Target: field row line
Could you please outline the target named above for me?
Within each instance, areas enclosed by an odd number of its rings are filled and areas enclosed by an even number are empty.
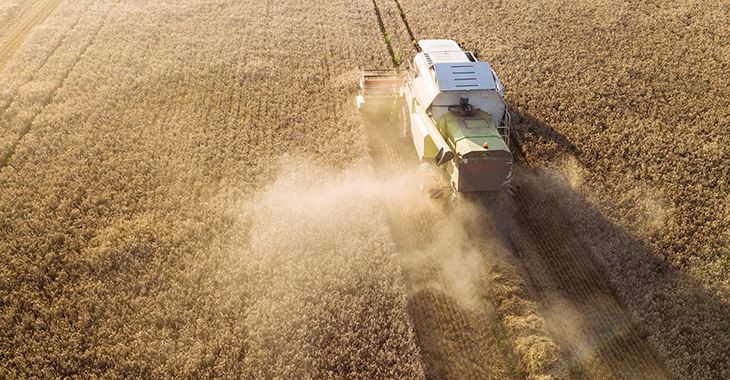
[[[399,0],[395,0],[395,4],[398,8],[398,12],[400,12],[400,17],[402,21],[403,19],[403,25],[405,25],[408,32],[408,36],[412,37],[411,38],[411,41],[415,42],[416,40],[416,36],[414,35],[410,25],[408,25],[408,19],[406,18],[406,14],[401,5]],[[416,48],[415,44],[412,48]]]
[[[412,30],[408,22],[404,11],[401,5],[399,0],[394,0],[403,22],[410,37],[410,40],[415,42],[417,40],[416,39]]]
[[[105,13],[99,25],[98,29],[94,31],[93,35],[77,55],[75,60],[70,67],[63,73],[58,81],[42,99],[39,108],[22,127],[16,140],[11,145],[9,149],[0,158],[0,171],[10,163],[17,147],[28,132],[29,133],[35,120],[52,101],[59,89],[63,87],[66,81],[86,52],[94,43],[97,37],[104,26],[109,15],[114,7],[109,7]],[[54,52],[59,48],[57,47]],[[43,63],[47,62],[48,59]]]
[[[378,0],[372,0],[374,9],[381,33],[385,41],[386,47],[395,68],[399,67],[405,58],[403,54],[407,48],[401,41],[401,33],[405,32],[409,37],[407,45],[417,50],[417,47],[411,43],[417,40],[409,24],[404,10],[398,0],[379,0],[383,2],[383,7],[378,5]],[[398,24],[402,22],[406,30],[400,30]],[[395,29],[388,32],[389,26]]]
[[[660,25],[670,33],[674,35],[680,40],[685,41],[693,50],[700,51],[706,54],[722,68],[726,69],[728,65],[722,58],[718,57],[715,52],[702,49],[702,47],[696,44],[692,38],[687,38],[685,31],[680,31],[681,26],[675,24],[680,23],[686,28],[690,28],[690,24],[682,22],[682,21],[675,18],[670,22],[664,17],[660,17],[660,13],[664,11],[655,1],[647,0],[651,7],[653,7],[654,12],[647,9],[647,6],[637,1],[634,5],[646,16],[654,20],[659,25]],[[717,35],[710,30],[706,30],[704,31],[715,36]],[[630,4],[634,3],[635,0],[625,0]]]
[[[44,34],[54,36],[45,47],[42,42],[49,38],[42,38],[39,33],[30,32],[32,37],[26,41],[25,46],[15,53],[14,59],[10,60],[5,68],[8,75],[2,79],[4,100],[0,102],[0,123],[5,131],[5,135],[0,136],[0,169],[8,164],[11,153],[26,130],[45,105],[38,101],[39,97],[46,100],[47,96],[34,90],[50,81],[58,80],[55,76],[62,72],[63,68],[47,67],[48,62],[54,59],[63,61],[63,54],[60,50],[68,40],[72,40],[81,20],[86,16],[94,2],[93,0],[82,3],[78,13],[72,6],[63,8],[51,19],[44,23]],[[41,78],[35,79],[40,74]]]
[[[488,318],[484,312],[484,306],[479,307],[479,311],[466,313],[473,316],[468,318],[469,322],[453,325],[460,318],[466,318],[461,307],[457,309],[448,295],[440,294],[448,303],[436,306],[447,306],[446,310],[438,307],[427,309],[423,307],[413,307],[418,304],[412,302],[411,313],[421,314],[425,313],[436,314],[441,313],[441,323],[436,323],[439,327],[415,325],[416,329],[423,329],[418,335],[443,335],[444,340],[433,342],[420,342],[419,345],[427,354],[439,356],[442,352],[450,352],[453,358],[441,358],[447,363],[455,363],[476,354],[484,355],[489,351],[493,355],[502,357],[503,362],[497,363],[495,357],[491,357],[491,362],[485,357],[480,358],[489,362],[488,366],[482,367],[486,362],[474,362],[481,370],[494,371],[501,374],[497,376],[506,376],[509,372],[518,377],[526,372],[535,375],[553,370],[550,357],[526,363],[525,356],[520,351],[519,337],[509,333],[499,325],[502,319],[511,319],[529,320],[543,318],[542,315],[510,315],[504,310],[495,310],[493,315]],[[390,9],[390,27],[398,28],[397,21],[402,22],[409,39],[406,45],[417,50],[417,46],[411,43],[416,41],[416,37],[410,25],[406,14],[399,0],[392,0],[395,6]],[[388,50],[396,67],[402,62],[389,42],[399,36],[387,32],[383,13],[377,3],[373,0],[381,32],[386,39]],[[534,350],[545,349],[543,353],[549,356],[550,347],[555,347],[551,337],[542,337],[532,336],[545,344]],[[484,302],[490,303],[487,309],[496,307],[494,300],[490,298],[488,294],[480,294]],[[438,360],[425,360],[432,366],[431,370],[437,370],[442,363]],[[470,231],[466,230],[469,240],[477,238],[483,231]],[[474,343],[485,351],[478,350],[473,346],[458,344],[466,339]],[[423,289],[417,297],[439,297],[431,291],[427,295]],[[468,335],[476,333],[475,329],[480,331],[478,340]],[[522,159],[527,162],[522,147],[518,146]],[[517,297],[522,303],[531,301],[521,297]],[[387,156],[402,156],[392,152],[388,152]],[[481,281],[490,281],[485,273]],[[442,346],[436,350],[427,344]],[[489,347],[495,348],[499,353],[491,352]],[[470,321],[477,315],[481,316],[478,320]],[[444,319],[444,317],[457,318],[456,320]],[[472,367],[469,371],[474,371],[476,367]],[[558,362],[566,362],[560,358]],[[481,373],[483,377],[488,373]],[[387,143],[382,146],[391,146]],[[418,315],[411,316],[417,319]],[[457,355],[459,351],[463,352]]]
[[[378,23],[381,33],[382,34],[386,44],[386,47],[393,62],[394,67],[397,67],[397,59],[395,54],[392,48],[390,43],[390,39],[388,36],[383,20],[382,14],[376,0],[372,0]]]
[[[42,23],[45,19],[41,20],[36,19],[24,24],[25,29],[25,33],[12,37],[20,40],[14,47],[7,43],[0,47],[0,73],[25,39],[32,28]],[[37,73],[45,66],[48,61],[56,52],[66,38],[66,36],[60,38],[53,48],[49,51],[37,66],[25,69],[25,73]],[[17,89],[34,79],[33,74],[29,74],[22,77],[22,80],[16,85],[10,87],[15,87],[15,95],[17,95]],[[83,16],[86,14],[91,6],[91,2],[79,15],[68,30],[74,30]],[[5,115],[5,113],[15,100],[13,95],[4,105],[0,105],[0,115]],[[41,15],[40,11],[37,15]]]
[[[7,62],[17,50],[31,30],[37,25],[41,24],[46,18],[50,16],[62,0],[43,0],[41,7],[34,13],[34,3],[28,4],[28,2],[24,2],[24,8],[17,17],[13,20],[21,25],[17,28],[9,28],[11,36],[0,47],[0,73]],[[28,13],[30,13],[29,20],[23,22],[22,18]]]

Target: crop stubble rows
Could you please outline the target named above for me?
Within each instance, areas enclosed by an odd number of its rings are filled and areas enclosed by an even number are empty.
[[[96,1],[71,30],[89,31],[91,38],[64,37],[58,46],[48,42],[49,59],[30,80],[19,81],[5,99],[7,109],[22,108],[26,96],[42,97],[26,114],[6,113],[5,122],[27,124],[27,131],[14,140],[7,164],[2,168],[0,206],[2,269],[2,376],[58,377],[78,375],[168,377],[199,376],[267,378],[281,376],[328,378],[422,377],[392,244],[376,213],[367,208],[350,207],[350,219],[337,220],[342,206],[354,200],[345,190],[343,202],[326,202],[319,191],[328,183],[306,184],[306,179],[323,179],[333,171],[304,166],[275,183],[276,174],[298,164],[281,156],[290,155],[325,168],[361,166],[365,150],[361,124],[351,104],[358,66],[390,62],[380,45],[371,2],[333,3],[185,1],[164,4],[145,1],[119,3]],[[21,49],[6,66],[6,72],[32,56]],[[318,214],[309,214],[307,204],[319,198]],[[27,44],[41,44],[44,36],[32,35]],[[361,236],[359,243],[350,244],[348,231]],[[53,16],[44,26],[63,21]],[[291,204],[276,201],[283,193]],[[329,17],[334,8],[340,18]],[[308,238],[311,245],[297,245]]]
[[[570,229],[552,231],[555,236],[542,236],[534,240],[541,251],[512,245],[515,254],[525,260],[514,264],[529,269],[531,256],[546,256],[544,260],[556,260],[550,256],[563,254],[568,259],[577,261],[570,270],[561,272],[560,267],[547,267],[542,281],[527,281],[531,290],[527,292],[520,277],[504,254],[498,254],[501,245],[513,240],[518,242],[529,240],[528,227],[538,228],[540,224],[530,224],[531,218],[517,216],[518,223],[525,231],[514,231],[501,241],[484,238],[497,233],[490,223],[469,225],[466,221],[461,229],[471,232],[469,237],[452,236],[450,240],[453,246],[464,245],[463,240],[482,241],[482,259],[488,262],[479,265],[474,283],[491,290],[482,290],[496,312],[483,321],[493,326],[496,322],[495,332],[502,336],[504,354],[514,357],[511,364],[515,375],[568,377],[581,376],[592,378],[617,378],[632,377],[663,378],[663,370],[644,340],[638,336],[612,294],[606,294],[606,288],[596,283],[586,283],[571,278],[588,268],[599,273],[601,269],[582,262],[582,256],[591,254],[585,249],[573,249],[562,252],[554,250],[566,244],[576,244],[569,237]],[[446,364],[460,356],[458,352],[447,349],[448,345],[430,345],[429,337],[439,331],[428,325],[428,319],[414,312],[414,321],[422,350],[426,352],[434,346],[437,353],[444,353],[443,357],[431,358],[424,356],[427,372],[432,378],[456,377],[479,372],[472,366],[458,376],[460,367]],[[398,156],[404,153],[380,148],[384,144],[398,138],[393,135],[371,141],[371,149],[376,156],[385,155],[380,161],[394,160],[403,165],[414,167],[417,163],[408,163]],[[508,362],[498,356],[482,356],[482,364],[473,363],[499,377],[499,362]],[[583,309],[569,316],[574,320],[572,326],[562,326],[570,313],[562,309],[572,307],[562,300],[560,305],[550,304],[548,297],[555,298],[565,297],[573,308]],[[400,235],[417,236],[416,240],[428,241],[437,233],[435,229],[429,232],[413,230]],[[407,239],[396,237],[401,254],[418,248],[408,248]],[[562,292],[562,295],[535,294],[535,290],[541,286],[550,287],[550,292]],[[615,327],[624,330],[605,341],[600,341],[607,331]],[[510,219],[512,212],[496,215],[495,220],[498,225]],[[409,269],[406,264],[407,283],[418,287],[423,279],[408,278]],[[551,224],[555,210],[543,209],[544,216]],[[562,348],[559,354],[550,336],[556,337]],[[445,311],[433,306],[430,310],[431,317]],[[412,18],[415,31],[421,26],[418,18]],[[445,251],[458,257],[460,251],[452,248]],[[536,308],[530,298],[539,299],[542,307]],[[431,331],[419,331],[419,326],[429,326]],[[452,370],[435,374],[443,366]],[[492,337],[485,342],[487,346],[495,343]],[[397,224],[390,220],[391,228],[397,231]],[[388,165],[380,162],[379,170],[386,169]],[[413,297],[413,304],[418,305],[420,297]],[[560,246],[549,246],[550,239]],[[541,314],[548,317],[547,326]],[[420,220],[433,220],[422,215]],[[479,334],[470,334],[471,341]],[[527,270],[528,277],[535,271]],[[555,287],[555,281],[563,286]],[[539,268],[546,268],[544,263]]]
[[[470,243],[461,219],[473,220],[475,216],[466,208],[449,215],[416,188],[418,160],[413,146],[399,135],[399,127],[382,117],[365,117],[367,137],[374,168],[380,178],[390,184],[401,195],[391,202],[396,207],[384,208],[388,227],[397,247],[399,262],[403,270],[405,284],[408,291],[408,306],[427,379],[458,379],[471,377],[490,379],[503,379],[511,376],[510,362],[500,348],[493,330],[494,317],[485,307],[485,282],[483,278],[486,264],[476,245]]]
[[[511,245],[516,266],[521,267],[534,297],[540,301],[540,313],[545,316],[551,334],[565,351],[565,355],[570,358],[567,363],[568,371],[589,378],[640,378],[655,379],[666,378],[662,364],[650,348],[640,330],[623,309],[610,285],[602,265],[594,259],[589,249],[579,237],[573,235],[576,228],[561,210],[561,205],[554,199],[564,196],[565,192],[553,182],[532,175],[522,167],[518,167],[516,172],[525,188],[517,199],[505,201],[506,212],[500,212],[498,218],[504,221],[504,228]]]
[[[529,161],[543,172],[561,173],[543,185],[562,189],[556,205],[571,211],[565,213],[594,257],[606,270],[612,287],[671,374],[680,378],[726,378],[729,369],[726,349],[728,338],[728,208],[728,118],[726,29],[720,26],[728,20],[728,8],[719,1],[628,1],[620,3],[600,1],[566,3],[507,1],[457,3],[402,0],[417,38],[449,36],[466,39],[484,52],[507,86],[507,100],[513,111],[514,131]],[[426,18],[431,14],[444,15],[445,22],[433,23]]]
[[[384,357],[385,368],[418,377],[420,371],[399,294],[391,247],[372,209],[354,207],[364,223],[345,223],[358,233],[372,237],[373,260],[382,266],[373,293],[353,294],[347,307],[327,309],[307,300],[300,282],[289,279],[294,262],[280,260],[290,252],[308,269],[359,281],[362,272],[305,260],[355,256],[367,262],[366,251],[346,246],[326,224],[312,230],[320,238],[308,252],[268,233],[270,225],[293,237],[309,228],[295,219],[283,226],[269,214],[287,212],[275,198],[288,187],[279,180],[255,202],[247,200],[272,182],[280,166],[297,166],[279,158],[287,153],[332,167],[353,166],[365,152],[364,132],[351,104],[357,68],[390,65],[370,1],[337,5],[336,19],[327,4],[186,2],[165,5],[142,1],[124,3],[90,2],[67,3],[36,31],[5,66],[3,80],[13,84],[3,88],[3,152],[12,159],[3,163],[0,203],[3,267],[2,371],[7,375],[61,376],[84,372],[102,375],[193,376],[200,375],[273,377],[279,375],[339,376],[360,369],[359,377],[380,373],[360,361],[369,351],[341,350],[343,366],[329,361],[325,346],[351,345],[346,339],[313,341],[298,331],[326,327],[328,318],[343,322],[354,310],[392,322],[384,336],[361,326],[348,328],[396,345],[388,348],[408,352],[395,362]],[[632,316],[675,376],[721,378],[727,371],[724,285],[716,272],[726,270],[719,248],[726,242],[726,151],[727,98],[722,73],[727,55],[722,32],[723,9],[716,3],[630,3],[620,12],[606,2],[564,4],[509,2],[462,4],[400,1],[417,38],[461,38],[478,42],[508,87],[508,100],[515,110],[516,131],[531,162],[550,163],[565,153],[576,155],[587,190],[565,187],[566,195],[577,198],[587,195],[609,219],[583,213],[567,216],[588,225],[575,223]],[[410,49],[395,2],[379,2],[396,53]],[[679,267],[693,266],[717,296],[652,260],[654,253]],[[342,291],[349,292],[344,280],[337,291],[314,288],[323,305],[335,305]],[[276,344],[284,342],[283,358],[313,367],[272,366]],[[290,194],[302,203],[320,195],[304,180],[303,191]],[[623,324],[624,318],[609,296],[606,305],[617,319],[605,318],[600,324]],[[292,181],[327,173],[303,169],[282,178]],[[452,324],[466,315],[452,304],[442,310]],[[425,291],[424,302],[451,299],[436,291]],[[618,346],[642,350],[630,325],[628,343]],[[324,216],[337,214],[337,206],[320,200]],[[502,269],[479,269],[499,284]],[[620,358],[610,345],[595,357]],[[50,43],[39,35],[44,28],[57,28]],[[410,302],[411,315],[418,318],[424,303]],[[572,282],[570,267],[562,276],[558,270],[555,280]],[[640,351],[630,360],[652,367]],[[494,373],[500,373],[499,355],[492,352]],[[640,250],[644,263],[625,259]],[[292,322],[301,330],[274,329]],[[585,372],[622,369],[594,366]],[[444,22],[432,23],[432,14],[444,15]],[[377,305],[392,307],[396,312],[384,313]],[[575,206],[569,198],[554,204]],[[303,304],[307,314],[291,313]],[[650,43],[633,48],[636,38]],[[576,264],[580,271],[595,264]],[[694,9],[710,9],[696,17]],[[475,318],[480,326],[489,316]],[[622,228],[640,231],[627,235]]]

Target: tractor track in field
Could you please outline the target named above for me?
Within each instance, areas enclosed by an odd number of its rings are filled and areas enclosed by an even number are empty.
[[[50,58],[54,56],[54,55],[63,43],[67,36],[66,34],[64,37],[60,38],[57,44],[51,49],[37,66],[33,68],[27,68],[26,70],[33,72],[38,72],[42,70],[48,62]],[[80,12],[66,32],[75,30],[81,20],[87,13],[93,4],[91,1],[86,8],[81,12]],[[4,114],[9,107],[13,104],[14,99],[10,98],[4,105],[0,105],[0,114]],[[0,62],[0,73],[3,69],[3,65],[9,61],[12,56],[12,54],[7,57],[7,60]],[[17,86],[15,90],[33,79],[29,75],[26,80]],[[2,43],[3,47],[6,43]],[[29,28],[27,32],[31,31]],[[4,38],[4,36],[0,37],[0,38]],[[25,36],[23,38],[24,41]]]
[[[552,194],[546,189],[549,185],[536,177],[532,171],[521,162],[515,166],[515,173],[523,188],[517,197],[505,199],[495,217],[504,222],[500,232],[514,256],[509,259],[517,267],[528,284],[532,298],[539,304],[540,314],[547,319],[548,329],[568,360],[563,366],[568,373],[579,374],[584,378],[605,379],[660,379],[669,378],[663,365],[644,338],[640,329],[631,319],[618,299],[601,264],[595,260],[590,250],[577,234],[575,228],[563,213],[555,197],[562,194]]]
[[[380,30],[386,45],[386,49],[387,49],[392,60],[394,66],[397,66],[397,61],[396,56],[392,48],[384,22],[382,13],[378,4],[377,0],[372,0],[374,9]]]
[[[483,302],[484,292],[476,296],[482,304],[476,307],[467,307],[460,302],[457,295],[461,290],[447,289],[454,286],[445,277],[434,281],[431,277],[453,263],[444,263],[438,254],[429,253],[430,245],[439,244],[438,228],[428,220],[444,215],[434,215],[432,210],[423,209],[412,215],[387,215],[386,219],[401,258],[405,282],[408,292],[408,307],[427,379],[507,379],[515,377],[516,365],[507,352],[495,328],[494,316]],[[380,116],[364,116],[366,135],[374,166],[381,177],[397,176],[403,173],[403,168],[411,168],[416,173],[419,163],[412,141],[401,136],[396,125],[399,121]],[[394,36],[387,31],[386,24],[392,26],[402,24],[409,35],[408,46],[415,38],[402,7],[399,2],[383,5],[390,8],[390,19],[384,20],[384,13],[378,5],[378,0],[373,0],[374,11],[394,67],[398,67],[399,63],[391,43]],[[470,282],[478,288],[484,288],[483,268],[474,268]],[[421,263],[413,267],[406,262],[415,260]]]
[[[411,41],[416,41],[416,38],[407,20],[407,18],[401,4],[399,0],[394,1],[398,10],[402,21],[409,35]],[[416,45],[413,45],[414,49],[416,49]]]
[[[18,49],[29,33],[35,26],[40,24],[53,13],[53,12],[63,0],[39,0],[34,2],[30,1],[23,2],[21,8],[8,23],[7,27],[0,36],[0,73],[6,64]]]
[[[114,7],[110,7],[104,13],[97,29],[92,34],[88,41],[79,51],[76,59],[58,80],[56,84],[50,89],[46,95],[42,97],[40,109],[27,121],[20,131],[18,137],[6,152],[0,152],[0,170],[7,166],[11,160],[18,145],[27,133],[29,133],[32,126],[37,117],[42,113],[46,106],[52,102],[59,89],[63,87],[66,81],[75,68],[82,59],[87,50],[94,45],[96,39],[106,23],[107,19]],[[51,54],[43,63],[44,66],[53,54]],[[59,48],[55,47],[54,53]]]
[[[470,244],[480,250],[484,260],[500,262],[515,268],[527,287],[527,300],[537,303],[540,317],[545,319],[548,332],[561,351],[559,361],[549,372],[557,378],[610,379],[669,379],[665,367],[648,344],[640,327],[633,322],[610,284],[604,269],[578,235],[552,194],[542,189],[546,184],[535,178],[534,170],[520,160],[515,167],[516,180],[523,186],[517,197],[502,197],[493,213],[493,222],[481,222],[465,227]],[[429,276],[405,265],[403,268],[406,286],[409,290],[409,309],[428,379],[472,378],[521,378],[512,354],[504,345],[497,322],[506,316],[490,314],[487,306],[469,310],[438,286],[432,288]],[[377,172],[386,177],[403,173],[403,167],[417,171],[418,161],[412,143],[399,135],[395,121],[364,116],[369,148]],[[438,230],[431,225],[434,218],[449,218],[450,211],[442,210],[440,214],[424,210],[411,216],[391,215],[387,220],[399,253],[407,261],[416,255],[426,268],[438,267],[439,263],[430,263],[429,246]],[[499,240],[509,253],[493,257],[489,252],[489,241]],[[476,286],[482,291],[490,284],[482,283]],[[460,254],[456,248],[451,254]],[[483,207],[475,204],[468,207]]]
[[[408,307],[425,370],[427,379],[463,379],[467,378],[494,379],[511,378],[511,364],[502,351],[492,328],[493,324],[492,315],[483,307],[467,308],[454,295],[449,283],[443,279],[434,280],[433,276],[438,276],[444,265],[440,256],[433,252],[433,245],[439,243],[439,228],[432,221],[436,218],[445,216],[439,211],[425,208],[408,211],[408,215],[388,213],[386,219],[400,256],[406,287],[408,291]],[[405,168],[410,168],[414,174],[417,170],[418,161],[415,149],[410,141],[400,136],[395,121],[388,121],[387,117],[374,117],[364,116],[368,145],[376,172],[383,178],[402,175]]]

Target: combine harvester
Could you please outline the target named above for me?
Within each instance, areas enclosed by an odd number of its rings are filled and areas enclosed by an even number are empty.
[[[421,189],[427,191],[432,198],[455,198],[466,196],[481,198],[494,198],[503,190],[513,194],[517,188],[510,186],[513,158],[509,146],[510,115],[504,98],[504,88],[488,62],[478,62],[473,52],[462,50],[456,42],[449,40],[420,40],[418,46],[420,51],[406,69],[375,69],[363,70],[357,104],[359,110],[364,113],[387,114],[390,120],[400,119],[401,136],[412,140],[420,159]]]

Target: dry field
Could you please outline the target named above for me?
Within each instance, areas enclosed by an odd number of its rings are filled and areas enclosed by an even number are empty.
[[[422,38],[444,35],[458,36],[474,42],[490,60],[507,87],[507,99],[513,110],[515,135],[528,162],[535,168],[535,179],[523,174],[523,181],[534,186],[516,205],[529,204],[534,196],[547,210],[562,209],[560,219],[546,218],[569,223],[591,257],[604,271],[618,299],[674,378],[726,378],[730,369],[730,359],[727,353],[730,310],[730,278],[728,170],[730,105],[727,91],[728,35],[723,25],[730,16],[726,3],[709,1],[664,2],[652,1],[527,2],[523,1],[468,2],[426,2],[403,0],[402,4],[415,35]],[[547,252],[535,258],[546,260],[548,268],[564,265]],[[446,15],[441,23],[430,23],[427,14]],[[517,234],[518,244],[529,239]],[[538,238],[539,248],[549,243]]]
[[[0,378],[124,377],[335,378],[421,378],[422,374],[393,247],[380,216],[367,205],[350,209],[349,219],[337,219],[348,202],[327,202],[326,183],[306,184],[306,180],[332,180],[332,170],[360,166],[367,154],[359,116],[350,104],[358,66],[390,62],[380,42],[371,2],[354,8],[348,3],[145,2],[68,2],[35,30],[5,67],[2,78],[3,140],[0,205],[2,317]],[[312,164],[276,182],[277,173],[292,169],[296,160]],[[282,186],[297,195],[280,202]],[[307,214],[309,201],[319,204],[316,215]],[[324,174],[312,171],[318,164],[328,169]],[[287,179],[302,182],[301,189]]]
[[[61,2],[61,0],[40,0],[30,1],[8,0],[0,3],[0,70],[2,70],[7,61],[11,58],[33,28],[44,21],[57,7]]]
[[[301,1],[145,0],[7,1],[0,6],[0,378],[211,378],[600,379],[727,378],[730,374],[729,168],[728,6],[714,1],[535,1],[311,0]],[[414,55],[411,38],[463,38],[495,67],[506,87],[520,162],[515,171],[523,192],[490,208],[464,201],[446,210],[428,200],[414,188],[415,154],[386,120],[360,117],[354,103],[359,69],[392,66]]]

